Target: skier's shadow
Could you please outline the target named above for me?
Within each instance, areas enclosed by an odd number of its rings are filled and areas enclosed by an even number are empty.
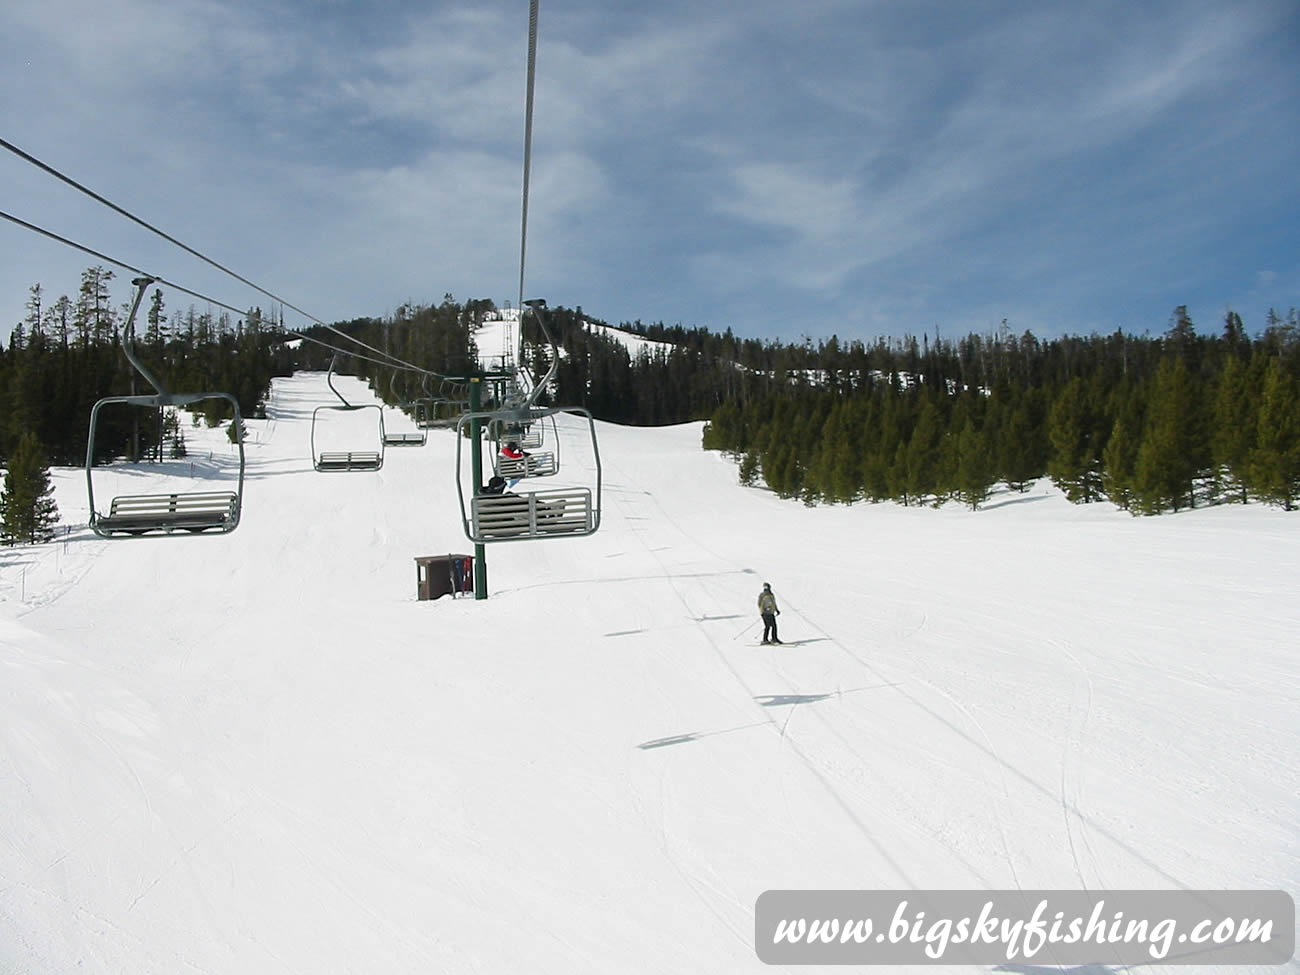
[[[796,706],[800,704],[815,703],[841,697],[847,694],[898,686],[895,682],[841,690],[832,693],[810,694],[787,694],[761,695],[754,697],[755,702],[764,707]],[[707,738],[757,728],[773,728],[772,719],[766,720],[736,727],[704,732],[691,732],[667,736],[643,742],[635,746],[641,750],[650,750],[698,741]]]

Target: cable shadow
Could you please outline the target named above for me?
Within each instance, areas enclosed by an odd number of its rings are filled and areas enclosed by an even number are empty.
[[[763,707],[793,706],[804,703],[813,703],[853,693],[899,686],[896,682],[867,686],[823,694],[793,694],[757,696],[753,699]],[[771,721],[763,721],[731,728],[708,732],[692,732],[668,736],[640,743],[636,747],[641,750],[649,750],[697,741],[712,737],[760,727],[772,727]]]
[[[216,462],[206,459],[185,460],[181,459],[170,459],[161,463],[142,462],[131,464],[100,464],[90,468],[97,485],[104,482],[109,478],[132,479],[161,482],[165,479],[200,482],[236,481],[239,476],[239,466],[237,460],[232,460],[229,464]],[[160,493],[177,493],[173,491],[164,491]]]
[[[775,707],[820,702],[836,695],[830,694],[786,694],[782,695],[763,695],[755,696],[754,700],[762,706],[767,707]]]
[[[306,474],[315,472],[314,467],[300,466],[271,469],[253,470],[246,472],[244,479],[246,483],[260,481],[277,478],[281,476],[293,474]]]
[[[901,682],[892,682],[840,690],[818,694],[791,694],[757,695],[753,699],[763,707],[772,707],[791,706],[808,703],[814,703],[851,694],[872,690],[884,689],[901,686]]]
[[[651,740],[639,744],[635,747],[642,750],[649,750],[698,740],[699,736],[693,733],[686,734]]]
[[[771,724],[767,720],[750,724],[708,732],[693,732],[653,739],[634,746],[640,750],[649,750],[702,740],[708,738],[756,728],[770,728]]]

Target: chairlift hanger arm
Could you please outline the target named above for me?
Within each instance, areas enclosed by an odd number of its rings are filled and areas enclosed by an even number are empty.
[[[149,286],[158,281],[157,277],[147,275],[133,279],[132,283],[138,288],[132,308],[122,334],[122,341],[124,354],[134,369],[144,377],[160,396],[167,397],[168,393],[160,381],[153,374],[136,356],[134,350],[134,322],[144,295]]]
[[[356,408],[350,404],[334,385],[332,379],[337,361],[337,354],[332,358],[327,377],[327,383],[332,392],[336,395],[346,408],[350,410]]]
[[[535,383],[525,403],[526,407],[532,407],[540,396],[541,392],[547,388],[554,376],[558,366],[559,356],[558,346],[546,323],[543,311],[547,310],[547,303],[545,299],[531,299],[522,303],[527,306],[537,321],[551,350],[551,361],[547,372],[540,382]]]
[[[99,401],[92,408],[90,428],[87,440],[86,473],[90,515],[93,523],[95,512],[93,477],[91,472],[94,465],[94,456],[95,436],[98,414],[104,401]],[[123,331],[124,336],[133,335],[133,324],[147,287],[155,280],[146,275],[133,280],[137,291]],[[139,365],[129,352],[127,357],[161,395],[162,391],[156,382]],[[124,350],[128,347],[128,342],[124,340],[123,344]]]

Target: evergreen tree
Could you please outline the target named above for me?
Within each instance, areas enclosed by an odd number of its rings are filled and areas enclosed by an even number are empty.
[[[184,459],[187,455],[187,450],[181,426],[179,412],[175,409],[169,408],[164,411],[162,423],[162,435],[160,439],[160,449],[163,442],[170,444],[169,451],[170,459]]]
[[[1276,309],[1270,308],[1266,316],[1266,323],[1262,341],[1269,350],[1279,355],[1284,354],[1292,349],[1298,337],[1297,323],[1294,315],[1287,319],[1280,315]]]
[[[1054,402],[1049,417],[1049,436],[1053,451],[1047,467],[1048,474],[1072,502],[1090,502],[1096,499],[1099,483],[1100,457],[1096,437],[1096,412],[1091,402],[1087,385],[1081,377],[1076,377],[1067,383]]]
[[[1129,388],[1117,394],[1116,420],[1111,435],[1103,452],[1102,486],[1109,500],[1121,508],[1131,511],[1135,498],[1135,480],[1139,449],[1142,443],[1143,423],[1143,398],[1139,391]]]
[[[1033,481],[1045,473],[1048,450],[1037,392],[1031,389],[1015,393],[1005,386],[1001,395],[995,394],[995,402],[999,404],[998,421],[993,427],[993,447],[996,458],[997,473],[1012,489],[1022,493],[1028,491]]]
[[[1197,341],[1197,336],[1194,324],[1190,316],[1186,305],[1178,305],[1171,316],[1168,329],[1166,333],[1166,339],[1170,345],[1174,354],[1186,360]]]
[[[84,347],[92,343],[103,344],[111,340],[114,316],[108,287],[115,273],[100,266],[86,269],[83,273],[74,314],[74,321],[78,334],[78,343]]]
[[[924,394],[916,424],[906,445],[903,495],[905,505],[907,496],[919,500],[937,493],[939,487],[940,459],[940,446],[944,431],[942,419],[933,395]]]
[[[785,441],[778,439],[761,457],[762,476],[768,487],[780,497],[791,498],[799,496],[802,486],[795,449]]]
[[[146,317],[146,327],[143,338],[143,343],[151,350],[154,355],[161,355],[166,341],[163,295],[161,289],[155,289],[151,297],[150,305]]]
[[[28,332],[33,337],[44,335],[43,294],[42,286],[38,283],[31,286],[27,306],[27,314],[24,319]]]
[[[54,536],[53,528],[59,517],[43,447],[34,433],[28,432],[22,436],[10,462],[0,499],[0,540],[7,545],[48,541]]]
[[[862,484],[865,495],[874,502],[900,495],[894,489],[898,476],[895,471],[899,450],[904,447],[907,438],[904,428],[902,397],[894,382],[882,384],[872,392],[866,427],[873,435],[866,442],[861,460]]]
[[[1287,372],[1278,358],[1269,361],[1259,412],[1257,443],[1250,457],[1250,476],[1254,493],[1268,503],[1278,505],[1289,511],[1294,509],[1300,493],[1300,390],[1294,377]]]
[[[1145,513],[1152,514],[1171,508],[1175,511],[1195,504],[1195,479],[1204,467],[1208,452],[1199,393],[1183,359],[1179,356],[1162,360],[1153,381],[1147,405],[1147,417],[1133,475],[1133,490],[1136,506]]]
[[[1248,502],[1249,462],[1256,442],[1257,428],[1259,378],[1251,375],[1257,371],[1262,373],[1262,361],[1254,368],[1248,369],[1237,355],[1231,354],[1226,357],[1215,386],[1211,426],[1211,458],[1219,491],[1230,488],[1242,504]]]
[[[919,500],[912,492],[908,471],[908,442],[900,440],[897,445],[892,463],[886,471],[886,478],[888,486],[888,496],[900,502],[905,506],[909,506],[912,501]]]
[[[984,433],[976,428],[973,418],[967,417],[961,429],[956,435],[955,496],[974,511],[989,497],[996,476],[994,463],[988,440]]]
[[[862,461],[871,430],[868,424],[859,421],[859,400],[846,400],[841,411],[841,429],[845,438],[835,444],[834,455],[831,467],[829,489],[834,500],[844,503],[851,503],[859,497],[863,484]],[[853,436],[855,430],[861,431],[861,435]]]
[[[1248,342],[1244,324],[1238,314],[1234,311],[1226,311],[1222,338],[1224,343],[1231,354],[1238,355],[1240,351],[1248,346]]]
[[[850,503],[855,499],[859,485],[855,462],[860,449],[859,438],[853,435],[847,418],[851,411],[851,401],[835,397],[826,420],[818,434],[808,467],[807,482],[804,487],[805,499],[816,497],[832,503]]]

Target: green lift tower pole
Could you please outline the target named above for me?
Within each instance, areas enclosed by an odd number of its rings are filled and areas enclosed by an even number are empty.
[[[471,420],[470,430],[471,440],[471,469],[473,480],[473,493],[477,495],[483,482],[483,469],[481,436],[482,420],[476,417]],[[474,543],[474,576],[476,601],[488,599],[487,586],[487,573],[485,557],[485,545],[481,543]],[[482,382],[480,377],[471,377],[469,381],[470,411],[475,414],[481,407]]]

